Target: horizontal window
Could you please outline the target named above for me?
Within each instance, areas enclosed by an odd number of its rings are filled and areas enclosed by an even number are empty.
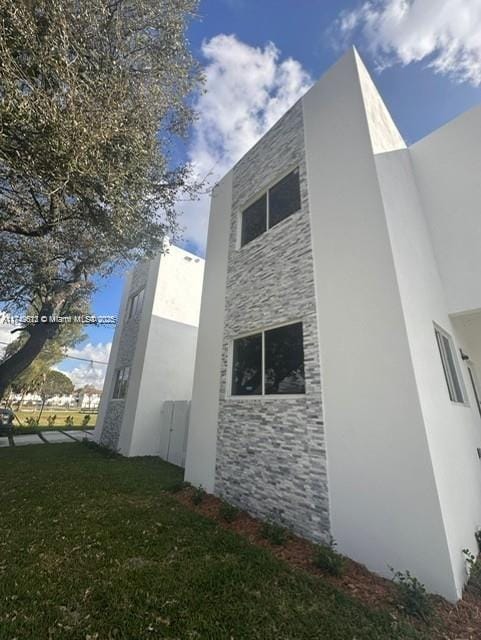
[[[300,193],[299,170],[296,168],[270,188],[257,200],[242,212],[241,246],[243,246],[300,209],[301,205]]]
[[[116,371],[115,381],[113,395],[113,399],[122,399],[126,398],[129,377],[130,373],[130,367],[124,367]]]
[[[264,395],[305,394],[305,387],[303,333],[302,323],[294,323],[234,340],[233,347],[232,380],[232,395]]]
[[[136,293],[129,298],[127,316],[127,320],[139,313],[141,309],[143,304],[144,294],[144,289],[142,289]]]
[[[463,389],[463,385],[453,343],[451,336],[439,328],[435,326],[435,333],[449,394],[451,401],[458,403],[465,403],[465,397]]]

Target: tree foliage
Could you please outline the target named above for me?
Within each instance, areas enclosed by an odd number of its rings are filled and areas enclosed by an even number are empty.
[[[196,190],[189,180],[189,167],[174,162],[176,138],[184,135],[192,119],[188,96],[201,80],[199,69],[189,52],[184,31],[196,8],[196,0],[1,0],[0,9],[0,249],[3,276],[0,280],[0,301],[12,309],[24,309],[33,303],[40,314],[68,314],[71,307],[88,298],[93,289],[92,273],[105,275],[124,260],[141,258],[161,249],[166,233],[173,237],[178,231],[174,207],[178,194]],[[13,361],[15,372],[58,330],[58,326],[27,327],[26,356]],[[12,372],[7,359],[0,367],[0,396]]]

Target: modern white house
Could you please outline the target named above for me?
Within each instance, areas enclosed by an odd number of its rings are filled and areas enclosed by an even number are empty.
[[[138,264],[126,277],[117,326],[110,355],[94,437],[96,441],[126,456],[159,455],[169,447],[162,440],[170,437],[171,423],[162,425],[162,417],[166,415],[164,404],[169,408],[168,419],[172,419],[172,403],[180,407],[181,418],[185,418],[185,402],[191,399],[194,365],[204,266],[204,260],[178,247],[167,243],[163,253],[150,260]],[[182,449],[184,443],[177,445]]]
[[[410,571],[430,589],[453,601],[460,597],[467,577],[462,549],[477,550],[475,532],[481,525],[481,416],[480,412],[481,348],[481,107],[468,112],[409,147],[405,143],[356,51],[351,50],[296,103],[216,186],[212,199],[186,462],[186,479],[263,518],[274,519],[316,542],[335,538],[339,551],[390,578],[390,568]]]

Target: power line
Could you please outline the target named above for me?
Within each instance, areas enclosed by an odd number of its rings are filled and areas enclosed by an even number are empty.
[[[69,356],[71,355],[64,354],[64,359],[73,359],[82,361],[94,364],[108,365],[108,362],[99,361],[91,359],[79,357],[77,356]],[[10,343],[2,341],[0,341],[0,344],[8,345]]]

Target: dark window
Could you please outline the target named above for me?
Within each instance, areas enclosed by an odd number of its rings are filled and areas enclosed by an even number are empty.
[[[276,184],[269,190],[269,228],[272,227],[299,210],[301,205],[300,196],[299,171],[295,169]]]
[[[265,394],[301,394],[305,393],[303,335],[302,322],[270,330],[265,332]]]
[[[144,295],[144,289],[142,289],[130,297],[128,306],[127,319],[129,319],[139,313],[142,307]]]
[[[295,323],[250,336],[234,340],[233,348],[232,395],[294,394],[305,394],[303,331],[302,323]],[[264,375],[261,374],[264,365]]]
[[[247,337],[234,340],[233,359],[232,395],[258,395],[262,393],[262,334],[258,334]]]
[[[128,382],[130,371],[130,367],[125,367],[117,370],[113,394],[113,399],[122,399],[126,397],[127,391]]]
[[[242,230],[241,247],[266,231],[267,205],[267,196],[265,194],[243,211],[242,218]]]
[[[453,402],[464,403],[464,397],[456,363],[454,353],[454,349],[451,338],[439,329],[435,329],[435,333],[440,353],[450,398]]]

